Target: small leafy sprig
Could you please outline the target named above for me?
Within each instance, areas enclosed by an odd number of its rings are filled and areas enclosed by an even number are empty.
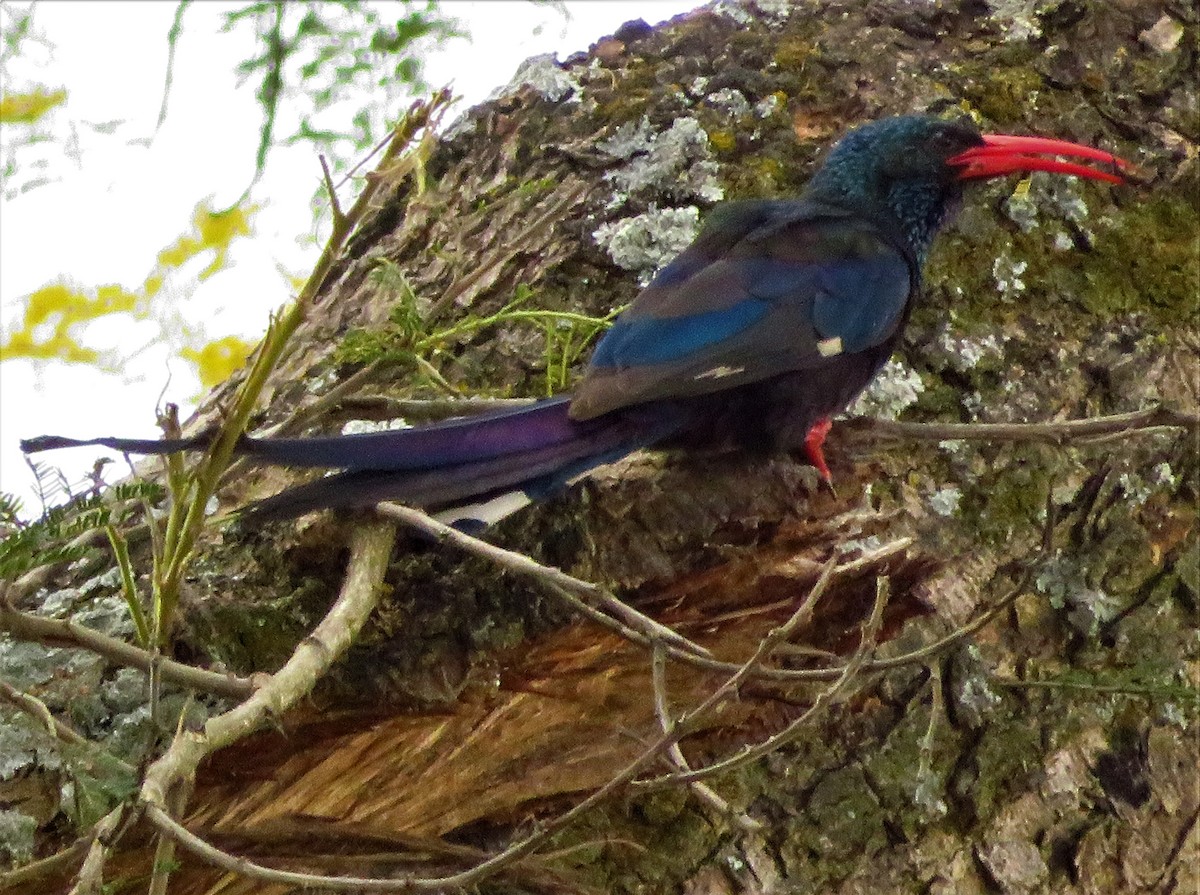
[[[365,363],[381,360],[415,365],[437,387],[451,389],[432,363],[449,345],[474,336],[482,331],[511,324],[529,324],[540,328],[544,336],[542,363],[545,371],[545,391],[548,396],[567,385],[570,368],[598,336],[610,326],[623,307],[618,307],[602,317],[575,312],[528,307],[537,292],[526,284],[517,285],[513,298],[495,313],[484,315],[470,313],[444,326],[432,326],[423,315],[420,300],[399,267],[388,259],[379,259],[370,275],[371,281],[396,297],[386,327],[371,330],[359,329],[347,333],[336,358],[342,363]]]
[[[144,502],[155,503],[162,500],[165,491],[160,485],[150,482],[130,482],[116,485],[103,495],[90,495],[49,510],[36,522],[19,522],[15,514],[20,502],[9,494],[0,495],[0,516],[9,532],[0,542],[0,579],[12,579],[41,566],[76,561],[91,552],[88,546],[77,542],[85,533],[122,525],[142,508]]]

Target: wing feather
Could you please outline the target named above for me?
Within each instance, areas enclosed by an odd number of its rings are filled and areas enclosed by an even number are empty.
[[[841,355],[879,346],[898,332],[917,286],[917,265],[900,242],[866,219],[810,202],[785,200],[759,203],[734,203],[707,225],[694,243],[660,273],[602,339],[569,411],[573,419],[587,419],[632,404],[712,393],[791,372],[832,364]]]

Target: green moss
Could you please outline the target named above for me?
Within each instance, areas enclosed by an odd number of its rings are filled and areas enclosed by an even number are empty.
[[[1104,514],[1103,533],[1095,544],[1089,567],[1089,577],[1094,580],[1095,585],[1108,592],[1131,595],[1139,591],[1146,582],[1160,571],[1153,554],[1147,531],[1134,516],[1128,503],[1119,500]]]
[[[773,56],[774,63],[786,71],[803,71],[810,62],[820,58],[821,54],[820,48],[806,35],[781,41],[777,46]]]
[[[805,825],[796,829],[781,853],[790,871],[805,875],[805,868],[820,868],[821,878],[812,882],[822,884],[846,875],[866,856],[877,853],[887,845],[887,836],[883,822],[883,810],[860,767],[846,767],[827,774],[816,784],[809,801]]]
[[[784,186],[788,176],[788,167],[777,158],[770,155],[761,154],[739,158],[736,165],[722,166],[721,178],[727,199],[757,198],[781,195],[787,192]]]
[[[653,881],[654,891],[672,891],[671,883],[680,883],[711,854],[716,842],[717,830],[697,807],[696,802],[683,787],[659,792],[631,801],[623,810],[618,806],[592,812],[555,839],[552,849],[562,849],[561,865],[569,871],[573,880],[612,893],[634,893],[647,891],[647,881]]]
[[[962,520],[983,542],[996,546],[1008,544],[1015,534],[1038,528],[1042,523],[1047,492],[1057,460],[1052,450],[1039,445],[1019,444],[1002,446],[991,451],[981,446],[980,451],[985,456],[987,471],[976,480],[967,482],[959,507]]]
[[[672,823],[681,816],[688,804],[690,798],[687,790],[682,787],[676,787],[660,790],[652,793],[637,803],[638,813],[650,824],[654,826],[664,825]]]
[[[1043,752],[1039,725],[1030,723],[1026,717],[1008,715],[1002,711],[994,716],[972,753],[974,767],[964,770],[955,787],[958,796],[971,804],[977,817],[984,821],[990,817],[1012,792],[1026,785],[1031,775],[1040,772]]]
[[[1179,582],[1190,594],[1193,601],[1200,601],[1200,540],[1193,539],[1191,543],[1185,548],[1175,567]]]
[[[236,673],[243,674],[277,669],[288,659],[308,629],[307,612],[302,608],[315,598],[327,596],[329,592],[323,583],[311,581],[281,598],[264,602],[247,600],[225,603],[209,602],[202,611],[194,611],[188,615],[189,639],[203,643],[208,654]]]
[[[708,134],[708,140],[710,148],[715,152],[722,153],[732,152],[737,146],[737,140],[735,135],[731,131],[723,130],[710,130]]]
[[[1119,312],[1146,311],[1165,321],[1177,323],[1195,323],[1197,319],[1196,297],[1200,292],[1200,257],[1196,252],[1196,209],[1184,191],[1165,190],[1141,202],[1132,204],[1098,222],[1095,244],[1084,265],[1062,265],[1059,257],[1056,277],[1065,281],[1085,308],[1091,313],[1106,316]]]
[[[596,114],[598,118],[616,125],[637,121],[654,109],[657,99],[654,88],[638,89],[627,89],[624,80],[619,91],[614,91],[610,94],[611,98],[599,104]]]
[[[1022,120],[1033,96],[1044,89],[1041,76],[1031,68],[1023,65],[997,66],[991,63],[982,65],[966,64],[961,68],[968,77],[964,94],[969,103],[983,115],[994,121],[1007,121]]]
[[[948,383],[936,376],[921,377],[926,389],[919,396],[912,415],[919,415],[923,418],[950,420],[957,418],[961,414],[962,391],[960,387]]]
[[[1095,319],[1109,320],[1118,314],[1147,313],[1163,323],[1194,325],[1198,320],[1195,296],[1200,293],[1200,261],[1195,252],[1196,210],[1186,190],[1165,190],[1114,210],[1107,208],[1091,184],[1079,187],[1093,216],[1083,224],[1093,235],[1085,256],[1054,250],[1050,228],[1066,226],[1051,210],[1042,209],[1038,224],[1025,234],[1014,227],[1006,230],[976,212],[975,205],[988,205],[992,195],[977,196],[965,209],[957,229],[936,244],[926,271],[932,302],[915,316],[916,322],[945,313],[944,295],[953,292],[953,307],[961,325],[969,329],[977,325],[995,329],[1029,311],[1023,295],[1038,297],[1038,314],[1048,329],[1066,332],[1087,331],[1095,327]],[[1027,265],[1022,277],[1027,289],[1017,297],[1000,295],[988,260],[1003,253]]]

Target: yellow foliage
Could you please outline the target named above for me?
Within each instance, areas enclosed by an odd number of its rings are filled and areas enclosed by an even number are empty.
[[[158,253],[155,266],[138,291],[130,291],[119,285],[103,285],[93,290],[79,289],[60,283],[46,286],[28,295],[17,329],[0,343],[0,361],[18,358],[97,364],[101,362],[100,353],[79,342],[80,335],[72,328],[107,315],[127,314],[136,320],[151,320],[150,301],[161,293],[170,273],[205,252],[212,252],[212,260],[199,275],[201,280],[226,267],[229,248],[237,238],[251,234],[251,220],[258,206],[216,211],[201,203],[193,214],[191,230]],[[196,365],[200,377],[206,388],[222,381],[244,362],[252,346],[237,337],[231,336],[200,346],[180,348],[182,356]],[[193,342],[195,337],[185,331],[181,337]],[[172,334],[164,330],[164,337],[171,338]],[[103,363],[113,363],[110,356]]]
[[[199,275],[199,280],[205,280],[227,265],[229,247],[237,237],[251,234],[251,219],[259,206],[236,207],[223,211],[214,211],[205,204],[197,205],[193,218],[193,232],[182,236],[158,254],[158,266],[151,278],[158,276],[167,270],[181,266],[204,251],[213,251],[213,260]],[[148,279],[146,286],[148,292],[151,284]]]
[[[200,252],[199,241],[189,236],[181,236],[174,244],[160,251],[157,257],[158,269],[167,269],[181,266]]]
[[[67,95],[65,88],[47,92],[44,88],[39,88],[31,93],[9,94],[0,98],[0,123],[13,124],[19,123],[30,124],[37,121],[53,108],[65,102]]]
[[[182,352],[183,357],[195,364],[203,386],[209,388],[225,380],[237,369],[242,366],[254,346],[235,336],[228,336],[209,343],[198,350],[185,347]]]
[[[74,325],[116,313],[134,313],[138,305],[138,296],[114,285],[101,286],[94,295],[72,289],[63,284],[54,284],[35,291],[28,297],[20,327],[0,345],[0,359],[19,357],[39,359],[56,359],[79,363],[94,363],[98,358],[97,352],[80,344],[69,331]],[[50,327],[50,333],[38,333],[38,327]]]

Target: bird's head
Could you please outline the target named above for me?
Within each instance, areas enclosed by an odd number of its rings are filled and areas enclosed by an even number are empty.
[[[1043,138],[981,133],[971,122],[942,120],[925,116],[904,116],[875,121],[853,130],[835,145],[808,186],[808,195],[823,200],[851,204],[895,219],[919,256],[923,256],[948,207],[960,196],[964,181],[990,178],[1020,171],[1045,171],[1119,183],[1125,179],[1120,172],[1129,164],[1109,153],[1075,143]],[[1085,159],[1107,165],[1107,169],[1064,160],[1061,156]]]

